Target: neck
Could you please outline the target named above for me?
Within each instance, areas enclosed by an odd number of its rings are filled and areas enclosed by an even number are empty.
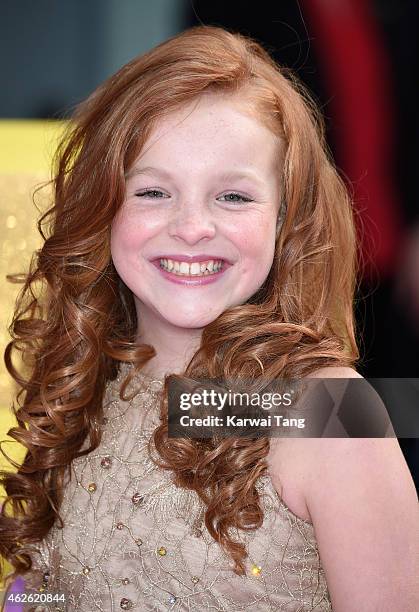
[[[141,316],[137,334],[137,342],[140,344],[149,344],[155,349],[156,355],[149,361],[145,365],[142,371],[147,375],[157,378],[164,378],[164,376],[171,374],[178,374],[184,371],[193,355],[199,349],[202,332],[202,328],[194,328],[190,329],[177,327],[159,319],[152,313],[148,312],[146,316]]]

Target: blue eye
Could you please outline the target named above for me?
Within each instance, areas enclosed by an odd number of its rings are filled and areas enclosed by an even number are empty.
[[[225,194],[219,197],[222,197],[229,198],[225,201],[233,203],[238,202],[249,202],[253,201],[251,199],[234,192],[229,193]],[[239,198],[237,199],[231,199],[230,196],[234,198]]]
[[[134,194],[138,197],[142,197],[146,196],[151,198],[154,199],[159,199],[161,195],[162,196],[167,198],[168,197],[159,190],[158,190],[153,189],[144,191]],[[160,195],[155,195],[158,194]]]

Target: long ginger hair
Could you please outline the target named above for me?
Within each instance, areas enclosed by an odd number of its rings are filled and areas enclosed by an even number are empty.
[[[137,342],[137,317],[132,293],[119,277],[111,259],[110,226],[125,197],[125,178],[159,118],[208,92],[239,96],[247,102],[249,111],[281,138],[285,150],[278,168],[283,184],[283,207],[273,263],[266,281],[246,303],[228,309],[203,330],[201,344],[183,374],[188,377],[254,379],[259,376],[298,378],[327,365],[353,366],[359,356],[355,337],[353,308],[357,263],[353,212],[349,195],[332,162],[325,143],[323,122],[313,100],[292,72],[277,65],[259,42],[215,26],[198,26],[185,31],[126,64],[77,108],[67,133],[56,152],[52,205],[37,223],[44,244],[33,256],[28,273],[9,275],[10,281],[23,283],[9,330],[12,338],[4,353],[5,366],[20,388],[13,408],[18,425],[10,429],[9,436],[27,447],[26,457],[15,473],[1,472],[1,481],[7,494],[0,519],[0,554],[14,564],[14,576],[31,569],[31,558],[24,545],[42,540],[60,517],[64,477],[74,459],[95,450],[101,442],[102,405],[106,384],[117,376],[120,361],[131,361],[136,366],[122,385],[121,398],[133,376],[155,355],[154,348]],[[206,505],[205,523],[210,533],[230,555],[237,573],[245,572],[246,549],[231,536],[233,528],[248,530],[260,526],[264,517],[255,481],[265,472],[269,441],[265,439],[190,440],[167,438],[167,383],[166,379],[161,408],[161,422],[152,439],[161,469],[171,469],[176,485],[194,490]],[[12,350],[22,354],[26,375],[19,372],[12,363]]]

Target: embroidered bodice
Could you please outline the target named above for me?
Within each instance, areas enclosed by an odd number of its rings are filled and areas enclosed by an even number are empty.
[[[66,594],[67,606],[25,608],[34,610],[57,609],[83,612],[128,610],[139,611],[242,611],[326,612],[332,609],[312,525],[292,513],[278,496],[267,474],[257,481],[264,511],[264,524],[256,531],[235,533],[247,546],[246,577],[233,573],[231,560],[209,534],[204,523],[204,507],[195,492],[173,485],[170,472],[157,467],[149,456],[148,441],[159,420],[159,399],[163,383],[142,375],[135,378],[135,387],[140,390],[130,402],[119,399],[119,387],[132,364],[122,364],[117,378],[108,384],[103,405],[104,426],[101,444],[95,451],[73,462],[61,509],[64,526],[61,530],[57,521],[43,542],[34,546],[32,571],[24,577],[28,587]]]

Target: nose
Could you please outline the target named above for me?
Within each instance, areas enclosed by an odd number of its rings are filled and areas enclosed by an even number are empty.
[[[192,245],[203,239],[210,239],[214,237],[216,232],[216,228],[211,213],[205,205],[196,201],[190,200],[179,204],[168,223],[168,232],[170,237],[176,238]]]

